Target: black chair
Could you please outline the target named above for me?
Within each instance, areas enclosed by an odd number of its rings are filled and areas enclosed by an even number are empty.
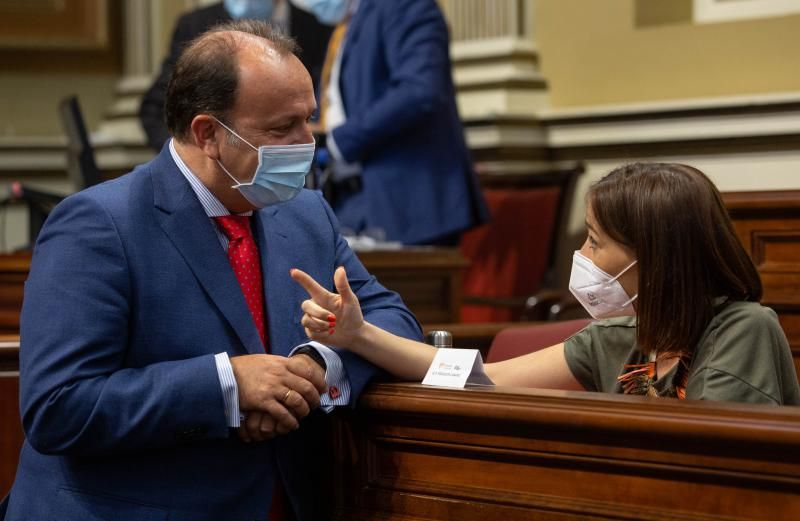
[[[101,182],[101,174],[96,164],[93,149],[90,143],[78,101],[77,96],[70,96],[59,102],[59,113],[67,139],[68,173],[77,191],[84,189]]]
[[[58,111],[67,139],[67,168],[68,174],[76,190],[80,190],[101,182],[101,175],[95,161],[94,154],[76,96],[70,96],[59,102]],[[49,213],[66,196],[59,194],[37,190],[26,186],[19,181],[13,181],[9,193],[9,201],[26,203],[28,209],[29,243],[25,249],[32,248]]]

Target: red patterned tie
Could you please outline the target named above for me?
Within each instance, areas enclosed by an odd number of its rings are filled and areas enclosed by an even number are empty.
[[[269,351],[266,341],[263,296],[263,285],[260,266],[260,258],[250,226],[249,217],[236,215],[213,217],[229,241],[228,256],[243,293],[265,349]],[[273,497],[267,521],[288,521],[292,519],[285,491],[277,471],[273,493]]]
[[[263,344],[267,350],[264,315],[263,287],[258,250],[251,231],[249,217],[237,215],[227,215],[214,218],[218,225],[229,240],[228,256],[239,283]]]

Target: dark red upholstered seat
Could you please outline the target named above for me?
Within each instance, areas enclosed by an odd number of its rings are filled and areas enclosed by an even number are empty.
[[[479,161],[476,168],[491,215],[491,222],[464,233],[461,244],[461,252],[471,263],[464,276],[462,285],[463,299],[461,318],[463,322],[502,322],[523,320],[543,320],[547,318],[547,303],[555,297],[544,294],[564,291],[557,283],[555,264],[559,241],[571,241],[566,225],[574,195],[577,178],[584,171],[583,164],[573,162],[549,163],[525,173],[481,173]]]
[[[505,298],[512,297],[526,297],[534,294],[540,289],[547,267],[554,234],[560,191],[559,186],[528,189],[485,189],[484,193],[492,216],[492,222],[465,233],[462,239],[461,252],[472,263],[463,276],[463,295],[470,296]],[[515,314],[513,309],[465,303],[462,307],[461,320],[465,322],[501,322],[518,320],[521,307]]]
[[[498,362],[533,352],[562,342],[575,333],[590,324],[592,320],[588,318],[556,322],[544,323],[540,325],[513,327],[501,330],[495,337],[489,349],[486,362]]]

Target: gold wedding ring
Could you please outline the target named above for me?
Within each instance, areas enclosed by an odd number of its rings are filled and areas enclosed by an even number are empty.
[[[285,394],[282,401],[284,403],[286,403],[292,391],[290,388]]]

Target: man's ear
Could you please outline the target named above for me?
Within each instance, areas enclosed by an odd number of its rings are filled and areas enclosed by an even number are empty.
[[[190,126],[192,138],[197,146],[204,151],[207,156],[213,159],[219,159],[219,127],[211,116],[201,114],[195,116],[192,121]]]

